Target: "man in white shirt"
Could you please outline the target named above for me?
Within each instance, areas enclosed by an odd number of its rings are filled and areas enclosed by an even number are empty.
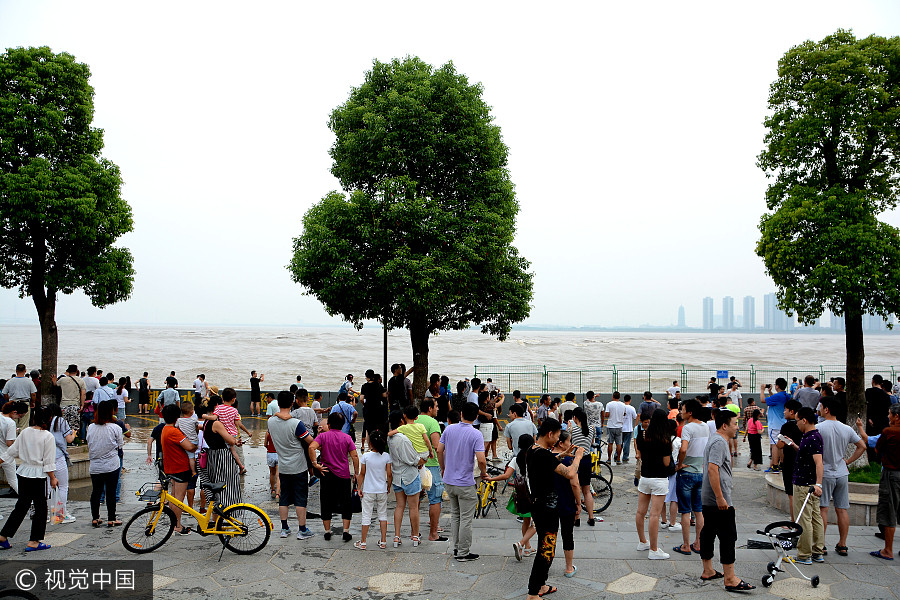
[[[667,389],[668,398],[674,398],[676,394],[681,391],[680,387],[677,380],[675,380],[670,388]]]
[[[84,379],[86,393],[89,392],[93,392],[99,388],[100,384],[98,379],[96,376],[97,371],[96,367],[92,366],[87,368],[87,375]]]
[[[577,403],[575,401],[575,394],[572,392],[568,392],[565,397],[565,401],[561,403],[559,407],[559,413],[561,423],[567,410],[573,410],[578,407]]]
[[[625,426],[627,409],[626,405],[619,400],[620,394],[616,390],[613,394],[613,400],[606,405],[604,415],[607,421],[607,431],[608,453],[607,461],[611,460],[613,445],[615,445],[615,463],[618,465],[622,464],[623,436],[623,430]]]
[[[194,393],[194,399],[195,403],[200,403],[207,396],[208,392],[208,388],[205,382],[205,374],[199,374],[193,383]]]
[[[29,407],[34,406],[37,401],[37,389],[32,378],[30,377],[24,364],[18,364],[16,367],[16,372],[15,376],[7,381],[2,391],[3,398],[7,401],[25,401]],[[17,422],[17,426],[21,429],[29,426],[29,421],[30,409],[25,414],[21,415]]]
[[[622,463],[628,463],[630,459],[631,443],[635,427],[635,422],[637,418],[637,411],[631,404],[631,396],[627,393],[622,400],[625,407],[625,412],[623,428],[622,443],[623,448],[622,459]]]

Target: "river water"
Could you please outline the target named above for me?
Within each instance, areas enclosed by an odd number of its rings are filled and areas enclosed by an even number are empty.
[[[188,387],[198,373],[205,373],[210,384],[248,389],[250,370],[265,374],[264,389],[287,388],[299,373],[310,390],[337,390],[346,374],[353,373],[361,385],[365,369],[382,370],[382,329],[318,328],[251,326],[61,325],[59,335],[59,371],[74,362],[83,370],[91,364],[119,376],[130,375],[135,382],[146,370],[153,385],[162,385],[170,370],[176,370],[181,386]],[[758,367],[841,365],[845,364],[844,336],[832,334],[759,334],[649,331],[645,332],[514,331],[505,343],[472,329],[432,336],[430,344],[430,371],[448,375],[452,381],[472,376],[477,364],[481,373],[484,365],[532,365],[562,370],[614,364],[672,364],[696,366],[754,365]],[[40,365],[40,333],[38,325],[0,325],[0,372],[12,373],[16,364],[23,361],[30,369]],[[867,336],[866,341],[866,365],[900,365],[900,338],[895,334]],[[389,362],[412,363],[409,337],[403,330],[389,333]]]

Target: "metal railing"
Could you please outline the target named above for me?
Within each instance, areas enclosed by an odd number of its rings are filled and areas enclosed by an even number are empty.
[[[760,384],[773,383],[777,377],[783,377],[790,383],[795,376],[801,384],[805,375],[813,375],[823,381],[835,376],[845,376],[846,367],[841,365],[795,366],[715,365],[663,364],[615,364],[591,367],[555,369],[542,365],[520,366],[493,365],[489,366],[475,366],[475,375],[483,380],[490,378],[505,391],[516,389],[526,392],[561,394],[568,392],[583,393],[590,390],[596,393],[608,394],[617,391],[625,393],[641,393],[646,390],[658,392],[668,389],[677,379],[684,394],[704,394],[711,377],[721,382],[735,376],[747,392],[757,391]],[[896,382],[898,370],[893,366],[867,365],[865,370],[867,383],[876,372]]]

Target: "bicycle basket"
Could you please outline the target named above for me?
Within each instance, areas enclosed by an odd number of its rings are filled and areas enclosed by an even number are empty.
[[[143,484],[136,494],[141,501],[148,502],[155,502],[159,500],[161,493],[161,484],[158,482],[150,482]]]

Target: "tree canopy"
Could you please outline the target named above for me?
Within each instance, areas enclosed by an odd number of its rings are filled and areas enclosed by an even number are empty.
[[[82,290],[98,308],[129,298],[134,274],[130,251],[113,245],[119,237],[133,229],[131,208],[120,196],[122,181],[117,165],[99,156],[103,145],[102,130],[92,127],[94,89],[89,85],[90,69],[67,53],[54,54],[48,47],[8,49],[0,58],[0,284],[6,288],[18,288],[20,295],[32,297],[42,326],[44,383],[55,377],[57,341],[55,319],[56,295]]]
[[[331,150],[334,173],[346,193],[331,192],[305,214],[302,233],[294,239],[294,255],[289,267],[293,278],[322,302],[328,312],[361,327],[366,319],[382,321],[390,328],[409,328],[413,348],[417,391],[427,376],[427,339],[431,333],[482,324],[482,330],[505,340],[513,324],[527,317],[533,288],[529,264],[512,244],[518,205],[506,166],[508,151],[482,97],[482,87],[456,72],[451,62],[436,70],[416,57],[384,63],[375,61],[363,84],[352,90],[347,101],[333,111],[329,124],[337,138]]]
[[[852,412],[865,413],[862,314],[876,314],[885,318],[900,311],[900,232],[877,218],[879,214],[898,205],[897,187],[900,163],[900,38],[872,36],[858,40],[848,31],[840,30],[819,42],[807,41],[790,49],[778,63],[778,78],[770,87],[765,150],[759,155],[759,167],[773,180],[765,193],[769,213],[762,215],[757,250],[776,286],[780,307],[796,313],[800,322],[811,323],[827,309],[846,319],[848,397]]]

